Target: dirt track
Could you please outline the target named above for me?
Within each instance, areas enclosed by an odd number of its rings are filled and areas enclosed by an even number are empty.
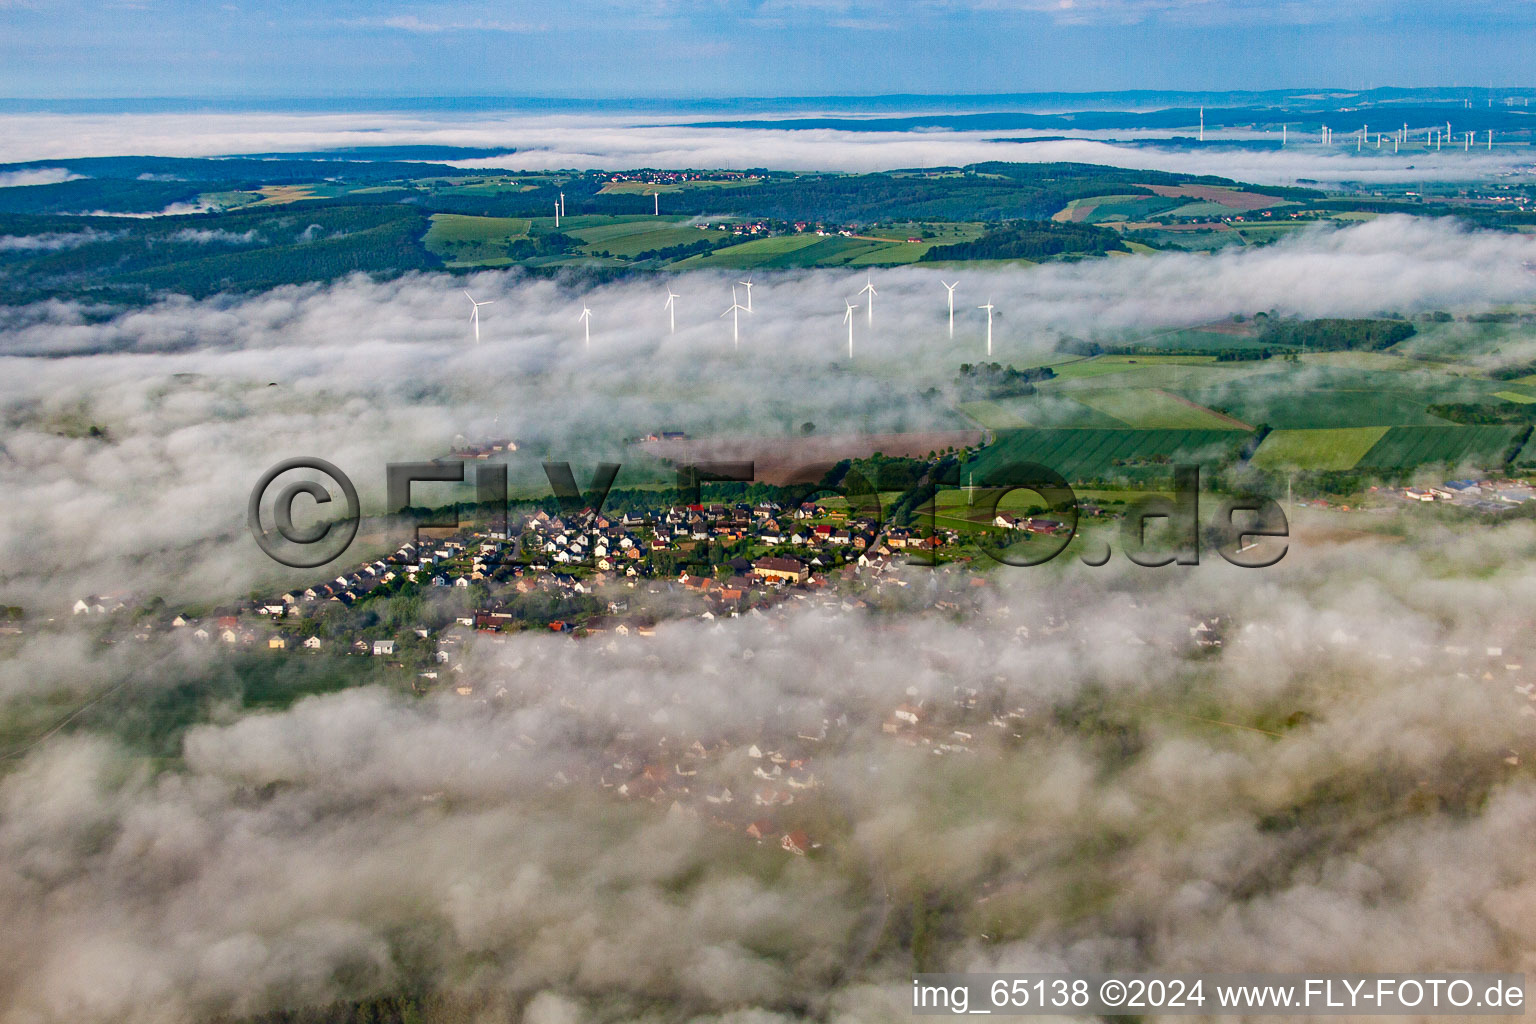
[[[797,471],[815,465],[871,456],[877,452],[890,456],[925,457],[932,451],[973,446],[982,443],[983,433],[978,430],[947,431],[782,438],[700,439],[684,441],[643,441],[641,447],[649,454],[672,462],[753,461],[756,481],[772,484],[785,484],[795,479]]]

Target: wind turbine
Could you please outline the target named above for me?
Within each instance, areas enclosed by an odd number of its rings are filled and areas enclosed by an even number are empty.
[[[951,283],[946,283],[941,281],[948,293],[949,335],[952,340],[954,332],[954,290],[957,286],[959,282]]]
[[[588,349],[590,348],[590,327],[591,311],[584,303],[582,312],[578,317],[578,321],[583,323],[585,331],[585,342]]]
[[[669,312],[670,328],[670,332],[675,334],[675,301],[679,296],[668,288],[668,296],[663,309]]]
[[[733,302],[731,307],[721,314],[722,318],[728,315],[732,316],[733,322],[733,345],[739,350],[739,313],[743,311],[751,312],[737,302],[736,290],[733,286]]]
[[[848,329],[848,351],[849,359],[852,360],[853,356],[854,334],[853,315],[858,306],[845,300],[846,309],[845,316],[843,323],[847,325]]]
[[[476,301],[465,289],[464,293],[472,304],[472,311],[470,319],[473,330],[475,342],[478,344],[480,340],[480,336],[479,307],[484,305],[493,304],[495,300]]]
[[[993,313],[995,306],[989,300],[987,304],[977,307],[979,309],[983,309],[987,311],[987,354],[989,358],[992,354],[992,333]]]
[[[872,280],[867,276],[866,286],[860,290],[858,294],[863,294],[867,292],[869,296],[869,300],[866,306],[867,318],[867,324],[872,327],[873,299],[877,293],[872,284]]]
[[[751,274],[748,279],[744,281],[740,281],[737,283],[746,287],[746,302],[745,311],[749,313],[753,312],[751,292],[752,287]]]

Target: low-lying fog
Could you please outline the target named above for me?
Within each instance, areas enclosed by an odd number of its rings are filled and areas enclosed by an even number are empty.
[[[719,118],[597,115],[576,113],[457,116],[351,112],[306,114],[193,112],[170,114],[0,114],[0,160],[14,162],[142,153],[191,157],[392,145],[427,145],[516,148],[511,156],[455,162],[461,167],[542,170],[647,167],[772,168],[789,170],[870,172],[895,168],[954,166],[987,161],[1038,162],[1071,161],[1226,177],[1265,184],[1295,184],[1299,178],[1325,182],[1402,182],[1481,180],[1532,167],[1528,150],[1447,147],[1438,151],[1395,154],[1367,148],[1362,154],[1341,133],[1359,126],[1335,124],[1339,141],[1325,148],[1316,138],[1292,131],[1288,147],[1256,151],[1222,143],[1259,137],[1278,142],[1280,133],[1212,132],[1203,147],[1157,145],[1171,133],[1128,130],[1074,132],[1066,139],[1059,130],[861,132],[829,129],[783,130],[770,127],[698,128],[686,123]]]
[[[0,785],[0,1022],[187,1021],[394,992],[444,992],[487,1014],[530,1021],[906,1019],[914,907],[942,909],[943,933],[930,937],[929,966],[959,970],[1532,970],[1536,947],[1535,748],[1524,609],[1536,598],[1533,528],[1518,524],[1460,537],[1429,530],[1402,541],[1309,544],[1271,570],[1143,570],[1120,563],[1043,582],[1034,570],[1001,570],[983,592],[941,578],[931,597],[981,601],[967,618],[815,610],[719,624],[675,622],[650,639],[523,636],[473,649],[463,679],[501,699],[399,697],[374,687],[307,699],[290,709],[194,727],[180,769],[161,772],[103,735],[58,735],[33,748]],[[833,747],[801,742],[823,787],[826,846],[801,860],[660,804],[626,803],[590,784],[561,782],[601,767],[604,729],[627,728],[636,744],[727,737],[736,747],[721,763],[741,769],[754,738],[788,734],[837,705],[878,709]],[[137,660],[171,681],[218,653],[167,642],[105,651],[36,640],[4,666],[7,688],[54,675],[112,680]],[[907,699],[942,707],[957,686],[978,688],[1021,714],[946,758],[881,733],[878,716]],[[1218,657],[1180,655],[1190,624],[1216,610],[1231,624]]]
[[[243,531],[246,495],[264,470],[281,459],[306,454],[328,459],[353,477],[369,510],[381,505],[385,463],[440,457],[460,437],[506,436],[539,443],[539,454],[572,461],[581,480],[598,456],[629,462],[622,439],[665,428],[705,434],[785,436],[810,420],[822,435],[971,426],[922,393],[952,383],[959,363],[984,358],[986,301],[996,304],[994,359],[1020,365],[1047,359],[1062,336],[1101,338],[1264,310],[1307,316],[1480,310],[1536,299],[1536,241],[1526,235],[1463,231],[1452,223],[1388,217],[1350,228],[1308,230],[1272,246],[1207,255],[1170,253],[1017,269],[959,271],[954,340],[949,339],[942,274],[917,267],[873,273],[875,311],[855,311],[853,362],[847,359],[846,301],[858,302],[867,276],[838,270],[757,274],[735,348],[726,311],[735,279],[713,272],[589,287],[495,271],[462,278],[429,274],[381,283],[361,279],[201,301],[178,298],[119,313],[56,302],[0,311],[0,481],[8,512],[0,523],[0,597],[41,609],[61,608],[87,592],[212,597],[248,591],[273,570]],[[1513,332],[1494,359],[1512,363],[1536,357],[1536,345]],[[466,285],[485,306],[480,345],[470,335]],[[667,286],[679,293],[675,336],[663,308]],[[593,310],[590,349],[577,318],[584,303]]]

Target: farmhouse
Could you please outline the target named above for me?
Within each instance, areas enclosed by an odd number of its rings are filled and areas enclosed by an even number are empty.
[[[809,574],[808,568],[797,559],[777,557],[766,557],[752,562],[753,573],[764,580],[800,583],[805,581]]]
[[[782,850],[801,856],[806,855],[813,845],[809,837],[803,830],[795,830],[784,835],[781,841]]]

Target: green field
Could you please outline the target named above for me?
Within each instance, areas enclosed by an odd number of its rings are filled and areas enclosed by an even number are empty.
[[[1527,343],[1530,337],[1529,328],[1507,324],[1453,321],[1444,323],[1417,323],[1415,335],[1393,346],[1392,351],[1416,357],[1449,360],[1469,360],[1484,357],[1496,357],[1502,348],[1514,341]]]
[[[677,266],[686,269],[726,268],[730,269],[773,268],[799,268],[907,264],[916,262],[931,246],[944,240],[940,239],[911,242],[849,237],[834,235],[797,234],[756,239],[681,261]]]
[[[1200,464],[1209,471],[1215,463],[1233,458],[1248,434],[1232,430],[1034,429],[1001,431],[995,443],[987,448],[968,468],[980,480],[1010,464],[1032,462],[1052,469],[1071,481],[1102,479],[1121,476],[1144,477],[1167,477],[1174,463]]]
[[[1200,200],[1196,200],[1167,211],[1167,216],[1178,218],[1200,218],[1232,216],[1238,212],[1232,208],[1220,203]]]
[[[1285,429],[1272,431],[1259,447],[1252,460],[1255,465],[1267,469],[1292,468],[1312,470],[1351,470],[1389,430],[1388,426],[1330,429]]]
[[[1291,221],[1280,221],[1272,223],[1259,222],[1261,223],[1245,222],[1233,232],[1246,243],[1268,242],[1304,227],[1303,223]]]
[[[1148,348],[1195,352],[1240,349],[1263,349],[1267,343],[1255,333],[1250,333],[1237,329],[1240,333],[1200,328],[1191,328],[1159,332],[1142,338],[1131,340],[1131,344]]]
[[[1494,396],[1508,401],[1520,404],[1536,404],[1536,397],[1526,393],[1510,391],[1500,391],[1494,392]]]
[[[1057,380],[1071,380],[1113,374],[1144,370],[1149,367],[1175,365],[1192,365],[1215,366],[1215,356],[1153,355],[1126,356],[1122,355],[1102,355],[1094,357],[1075,359],[1071,361],[1053,365]]]
[[[775,265],[774,261],[811,246],[822,240],[816,236],[803,234],[781,236],[759,239],[720,249],[705,255],[691,257],[676,264],[680,269],[719,268],[741,269]]]
[[[1175,390],[1181,395],[1203,405],[1225,411],[1250,424],[1266,423],[1277,429],[1339,428],[1373,426],[1444,426],[1446,421],[1427,411],[1432,404],[1485,401],[1508,385],[1461,375],[1421,370],[1410,367],[1384,370],[1361,369],[1345,365],[1323,365],[1308,361],[1301,373],[1294,370],[1295,364],[1278,363],[1279,367],[1293,367],[1283,377],[1265,381],[1262,388],[1247,380],[1228,385]]]
[[[695,243],[704,240],[717,241],[727,237],[727,233],[718,229],[701,229],[684,225],[675,219],[653,217],[580,228],[565,232],[585,243],[582,250],[589,252],[604,251],[620,257],[632,258],[645,251]]]
[[[1162,360],[1152,361],[1140,356],[1143,362],[1107,378],[1090,370],[1086,374],[1075,364],[1058,370],[1058,378],[1044,383],[1041,390],[1076,395],[1082,392],[1111,388],[1159,388],[1214,408],[1218,406],[1195,396],[1195,392],[1211,390],[1227,395],[1249,395],[1257,388],[1269,386],[1269,382],[1258,378],[1284,373],[1285,365],[1274,361],[1230,362],[1226,363]],[[1260,422],[1234,412],[1224,402],[1219,406],[1246,423]]]
[[[958,409],[984,427],[992,429],[1014,429],[1035,426],[1039,424],[1026,417],[1026,408],[1016,400],[979,400],[957,404]]]
[[[996,430],[1030,427],[1049,428],[1090,428],[1113,429],[1126,427],[1125,421],[1065,396],[1040,393],[1035,395],[968,402],[959,405],[960,410],[985,427]]]
[[[1072,395],[1075,400],[1116,419],[1128,426],[1140,429],[1251,430],[1252,426],[1219,414],[1203,406],[1190,403],[1162,390],[1153,388],[1119,388],[1076,392]]]
[[[1112,195],[1071,200],[1065,208],[1054,215],[1054,220],[1096,224],[1108,224],[1129,221],[1145,220],[1181,204],[1182,200],[1151,195]]]
[[[1266,423],[1277,429],[1330,429],[1387,425],[1436,425],[1445,422],[1426,412],[1424,395],[1406,392],[1255,389],[1248,391],[1238,386],[1184,392],[1193,401],[1225,410],[1246,422],[1257,424]]]
[[[1439,426],[1393,427],[1357,462],[1360,469],[1395,470],[1426,464],[1442,464],[1453,466],[1466,462],[1481,465],[1495,465],[1501,463],[1503,456],[1522,428],[1511,426]]]
[[[435,213],[423,241],[427,248],[450,266],[483,265],[504,265],[511,262],[507,254],[507,248],[513,240],[528,237],[530,222],[523,218],[482,217]]]

